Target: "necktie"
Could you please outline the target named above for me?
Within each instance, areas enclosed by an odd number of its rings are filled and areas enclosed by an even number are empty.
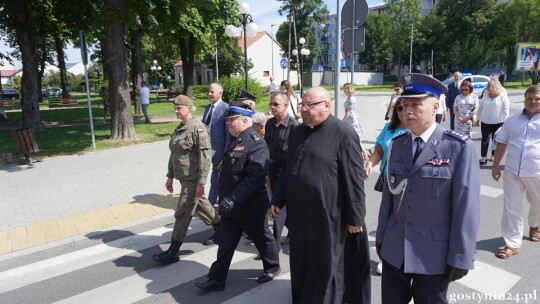
[[[214,108],[214,105],[212,104],[207,115],[207,118],[205,123],[206,125],[210,125],[213,112]]]
[[[422,150],[422,145],[421,147],[422,141],[423,140],[419,137],[417,137],[416,139],[415,137],[415,141],[416,147],[415,152],[413,158],[413,163],[415,163],[418,157]]]

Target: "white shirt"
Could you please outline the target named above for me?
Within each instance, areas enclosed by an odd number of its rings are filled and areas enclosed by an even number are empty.
[[[150,94],[148,87],[144,86],[146,87],[141,87],[139,91],[140,95],[140,98],[141,104],[149,104],[150,102],[149,98]]]
[[[487,124],[496,124],[504,122],[509,116],[509,99],[506,93],[501,93],[495,99],[490,98],[488,93],[486,92],[481,100],[480,99],[477,115],[480,121]]]
[[[436,113],[437,114],[443,114],[447,111],[446,110],[445,94],[441,94],[439,100],[439,107]]]
[[[417,136],[413,133],[411,131],[412,147],[413,151],[413,155],[415,154],[416,146],[415,142],[414,142],[417,137],[420,137],[422,140],[421,146],[422,150],[423,148],[427,142],[434,132],[437,126],[437,124],[435,121],[430,127],[419,136]]]
[[[501,128],[495,133],[495,141],[502,143],[507,144],[506,151],[506,157],[505,170],[514,174],[520,177],[536,177],[540,176],[540,112],[532,117],[527,116],[523,111],[512,115],[506,120]]]
[[[273,82],[271,82],[269,88],[269,93],[271,94],[277,91],[278,91],[278,89],[277,85]]]
[[[288,114],[292,117],[296,119],[297,115],[299,115],[298,106],[298,99],[295,95],[291,95],[289,99],[289,101]],[[293,106],[294,108],[294,114],[293,111]]]

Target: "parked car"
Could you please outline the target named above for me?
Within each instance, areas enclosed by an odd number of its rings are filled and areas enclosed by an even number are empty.
[[[2,98],[5,99],[20,99],[20,95],[18,91],[15,89],[3,89],[2,92]]]
[[[462,76],[463,76],[461,81],[466,81],[464,80],[470,81],[473,87],[473,93],[474,93],[479,96],[481,95],[483,90],[487,87],[487,83],[488,83],[490,79],[488,76],[482,75],[473,75],[465,73],[464,72]],[[449,77],[442,82],[447,86],[453,82],[453,76]]]
[[[49,97],[60,97],[62,94],[62,89],[56,87],[52,87],[48,89],[49,95]]]
[[[42,88],[41,93],[42,93],[42,97],[47,97],[49,96],[49,92],[47,88]]]

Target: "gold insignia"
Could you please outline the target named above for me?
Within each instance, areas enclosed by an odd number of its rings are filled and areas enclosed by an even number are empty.
[[[408,85],[412,84],[412,79],[414,77],[410,74],[404,76],[405,84]]]

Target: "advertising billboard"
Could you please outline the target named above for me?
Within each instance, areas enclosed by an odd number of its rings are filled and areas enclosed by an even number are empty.
[[[540,43],[525,43],[521,42],[523,43],[518,43],[516,67],[516,71],[534,71],[538,70],[539,66],[540,47]]]

